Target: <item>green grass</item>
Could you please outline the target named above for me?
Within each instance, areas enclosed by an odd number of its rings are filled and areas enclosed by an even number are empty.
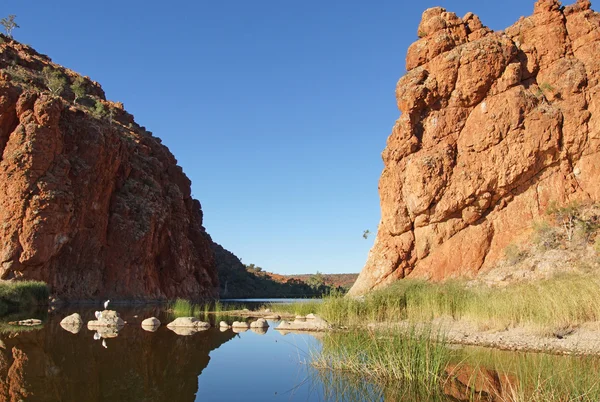
[[[449,351],[444,345],[442,338],[436,339],[429,330],[421,331],[414,330],[406,336],[401,336],[391,331],[374,332],[358,331],[331,333],[324,338],[322,351],[313,357],[313,365],[322,369],[340,370],[373,378],[404,382],[418,385],[420,389],[434,390],[441,380],[445,366],[449,358]]]
[[[181,317],[202,317],[206,318],[209,314],[215,314],[220,317],[222,313],[229,311],[242,310],[247,307],[243,304],[223,303],[218,301],[202,303],[203,304],[197,304],[185,299],[180,298],[170,303],[168,308],[171,314],[174,318]]]
[[[378,384],[384,397],[396,400],[443,400],[443,395],[458,391],[461,396],[460,400],[490,400],[510,402],[527,402],[600,401],[600,357],[574,357],[529,353],[504,352],[479,348],[451,350],[444,345],[444,340],[429,329],[421,332],[414,330],[408,336],[389,331],[368,332],[363,330],[330,333],[324,338],[321,351],[312,353],[311,365],[321,372],[318,377],[331,389],[332,396],[341,385],[349,395],[380,395],[368,384]]]
[[[19,311],[29,310],[41,304],[47,303],[49,295],[49,288],[44,282],[32,281],[0,281],[0,316]]]
[[[194,317],[197,310],[197,305],[196,305],[189,301],[184,299],[177,299],[170,305],[169,309],[174,317]]]
[[[322,302],[318,301],[311,301],[309,302],[281,303],[271,303],[266,305],[261,308],[261,310],[268,308],[277,313],[287,313],[296,315],[300,315],[304,316],[311,313],[316,313],[318,306]]]
[[[466,319],[486,328],[503,328],[522,325],[530,325],[549,330],[578,325],[585,322],[600,320],[600,278],[594,275],[574,274],[564,274],[550,279],[534,282],[514,284],[504,288],[490,288],[482,286],[469,286],[466,282],[452,281],[435,283],[418,280],[401,280],[384,289],[369,293],[361,300],[335,295],[324,298],[322,302],[299,303],[288,305],[270,305],[273,310],[279,312],[288,312],[304,315],[311,312],[319,315],[335,325],[360,327],[372,322],[397,322],[403,320],[425,322],[444,316],[456,319]]]

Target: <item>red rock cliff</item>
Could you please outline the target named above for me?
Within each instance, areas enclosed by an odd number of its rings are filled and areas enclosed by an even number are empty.
[[[441,8],[426,9],[418,29],[419,40],[409,47],[407,58],[407,74],[397,83],[396,94],[401,115],[390,134],[383,156],[385,167],[379,183],[382,216],[375,244],[351,294],[360,294],[404,277],[416,277],[437,280],[459,276],[473,276],[491,266],[502,256],[503,249],[530,229],[532,221],[544,214],[550,202],[562,204],[575,200],[600,200],[600,15],[591,10],[590,1],[582,0],[564,8],[556,0],[539,0],[534,7],[534,13],[502,32],[491,32],[472,12],[461,18]]]
[[[54,295],[67,299],[160,299],[178,297],[198,298],[217,295],[218,283],[210,239],[202,225],[202,214],[199,202],[191,197],[190,182],[173,156],[160,140],[135,123],[132,116],[123,110],[122,104],[107,102],[99,85],[55,64],[29,47],[4,38],[0,48],[0,215],[0,278],[6,280],[23,278],[43,280],[50,284]],[[85,94],[76,101],[71,86],[77,79]]]

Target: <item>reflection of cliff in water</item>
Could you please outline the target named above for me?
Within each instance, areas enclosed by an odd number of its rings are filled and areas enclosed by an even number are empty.
[[[153,334],[140,329],[139,324],[131,323],[122,330],[117,338],[106,340],[108,348],[103,348],[100,341],[93,341],[93,332],[83,328],[80,333],[75,335],[63,330],[59,325],[59,320],[57,316],[49,321],[42,330],[0,335],[0,401],[60,401],[64,402],[125,401],[194,401],[198,388],[198,377],[209,362],[209,353],[235,336],[232,332],[222,333],[214,329],[185,337],[179,336],[163,327]]]

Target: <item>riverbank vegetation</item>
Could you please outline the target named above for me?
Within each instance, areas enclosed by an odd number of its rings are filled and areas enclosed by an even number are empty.
[[[484,328],[498,329],[523,325],[531,325],[544,329],[549,329],[579,325],[585,322],[600,320],[600,278],[594,275],[564,274],[545,280],[517,284],[504,288],[492,288],[484,286],[472,285],[465,281],[449,281],[441,283],[435,283],[418,280],[405,280],[399,281],[383,289],[372,292],[360,299],[349,298],[336,294],[325,297],[323,301],[269,306],[279,312],[290,312],[302,315],[309,313],[316,313],[335,325],[363,327],[370,323],[393,322],[404,320],[426,322],[441,317],[451,317],[456,320],[466,319]]]
[[[396,400],[439,400],[445,400],[450,397],[460,400],[518,402],[525,401],[543,402],[562,401],[600,401],[600,357],[570,357],[528,353],[501,352],[488,349],[474,348],[451,349],[446,346],[442,334],[437,335],[429,330],[419,331],[415,330],[408,334],[403,335],[390,331],[357,331],[329,333],[324,337],[322,350],[313,353],[311,364],[327,376],[336,373],[362,378],[367,377],[387,390],[402,390],[393,393]]]
[[[34,281],[2,281],[0,284],[0,317],[10,313],[31,310],[38,306],[48,302],[49,292],[49,288],[44,282]]]
[[[521,326],[532,326],[551,331],[578,326],[586,322],[600,321],[600,254],[600,205],[592,204],[573,203],[561,208],[553,204],[548,209],[547,214],[533,224],[529,240],[509,245],[505,251],[505,256],[496,267],[480,275],[474,280],[449,280],[439,283],[433,283],[422,280],[402,279],[383,289],[371,292],[362,298],[354,299],[342,297],[339,293],[334,292],[320,303],[299,304],[283,306],[274,306],[277,310],[304,315],[310,312],[316,313],[334,324],[345,326],[364,326],[370,323],[393,322],[404,320],[426,322],[442,317],[450,317],[455,320],[467,320],[485,329],[499,329]]]

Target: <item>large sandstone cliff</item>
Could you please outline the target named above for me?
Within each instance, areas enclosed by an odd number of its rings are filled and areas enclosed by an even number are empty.
[[[557,0],[538,0],[532,16],[521,19],[503,32],[492,32],[472,12],[461,18],[441,8],[426,9],[418,29],[419,40],[408,49],[406,75],[397,83],[396,94],[401,115],[390,134],[383,156],[385,167],[379,183],[382,216],[375,244],[351,294],[360,294],[402,278],[413,277],[437,280],[460,276],[472,276],[493,266],[501,256],[505,247],[526,234],[551,203],[565,204],[575,200],[600,200],[600,14],[593,12],[589,0],[562,7]]]
[[[49,282],[53,294],[65,299],[161,299],[177,297],[199,298],[216,296],[218,283],[210,238],[202,225],[202,214],[199,202],[191,197],[190,182],[173,156],[160,140],[134,122],[133,117],[123,110],[123,105],[106,101],[104,93],[98,84],[58,65],[29,47],[1,36],[0,55],[0,222],[0,280],[35,279]],[[78,80],[85,93],[76,100],[70,85]]]

